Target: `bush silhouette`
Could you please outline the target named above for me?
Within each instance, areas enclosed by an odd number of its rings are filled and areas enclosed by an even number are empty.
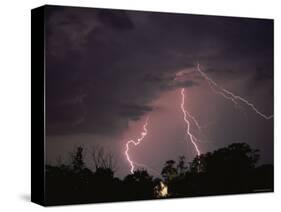
[[[273,191],[273,165],[267,164],[257,166],[259,155],[259,151],[251,148],[247,143],[235,143],[226,147],[197,156],[189,163],[186,162],[184,156],[180,156],[178,161],[170,160],[166,161],[161,172],[163,179],[153,178],[145,169],[137,170],[132,174],[125,176],[123,180],[115,177],[116,165],[112,154],[108,153],[98,146],[94,148],[92,153],[93,159],[94,169],[87,168],[84,159],[84,151],[83,147],[77,147],[75,151],[71,154],[71,159],[69,163],[56,166],[46,165],[46,199],[48,204],[52,205],[56,204],[98,202],[104,202],[132,200],[140,200],[158,198],[155,194],[155,190],[162,180],[168,187],[168,198],[194,196],[243,193],[262,191]]]

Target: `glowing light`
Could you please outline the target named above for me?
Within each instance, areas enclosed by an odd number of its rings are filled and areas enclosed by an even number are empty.
[[[219,94],[225,98],[231,101],[235,104],[237,105],[238,104],[237,101],[240,101],[244,103],[249,107],[257,114],[263,118],[268,120],[273,118],[273,114],[268,116],[259,111],[254,104],[250,103],[249,101],[244,98],[243,98],[240,96],[236,95],[230,91],[220,86],[214,81],[205,73],[200,69],[200,65],[198,62],[197,66],[197,70],[200,74],[208,83],[210,87],[215,93]]]
[[[259,111],[256,106],[244,98],[238,95],[236,95],[232,92],[222,87],[214,81],[205,73],[200,69],[200,65],[198,62],[196,71],[200,74],[201,78],[202,77],[206,80],[209,86],[213,92],[232,102],[235,106],[239,106],[241,102],[245,104],[257,114],[261,117],[268,120],[273,118],[273,115],[266,115]],[[200,140],[195,137],[191,130],[191,124],[193,124],[200,130],[202,128],[194,116],[191,115],[185,108],[185,89],[181,87],[181,103],[180,107],[183,114],[183,118],[186,125],[186,132],[187,136],[194,147],[196,151],[197,156],[201,156],[201,152],[197,144]],[[138,163],[132,160],[129,154],[130,146],[132,143],[135,147],[140,144],[148,133],[147,127],[148,123],[148,118],[143,126],[143,130],[140,137],[136,140],[130,140],[126,142],[125,155],[128,162],[130,166],[130,172],[133,174],[136,166],[144,167],[160,176],[159,172],[151,168],[144,164]],[[157,189],[160,191],[158,193],[160,197],[168,196],[168,188],[162,181]],[[184,75],[188,73],[187,71],[180,71],[175,75],[174,81],[176,81],[184,79]]]
[[[141,137],[136,140],[138,141],[131,140],[127,141],[126,145],[125,154],[126,158],[129,163],[131,168],[130,167],[130,171],[133,175],[134,172],[135,166],[135,164],[138,165],[132,160],[131,159],[129,155],[129,145],[132,144],[136,146],[140,144],[147,134],[148,132],[147,128],[148,122],[149,119],[147,117],[145,124],[143,126],[143,132],[141,132]]]
[[[167,197],[168,195],[168,186],[166,185],[161,181],[159,182],[161,183],[154,188],[155,190],[156,197],[160,198]]]
[[[190,122],[187,117],[191,118],[193,120],[197,120],[194,117],[189,114],[186,110],[184,106],[185,106],[185,90],[183,87],[181,90],[182,101],[181,102],[181,109],[183,113],[183,118],[185,122],[187,127],[186,132],[197,153],[198,157],[199,155],[200,157],[201,153],[196,143],[197,140],[195,136],[191,133],[190,126],[191,126]],[[198,123],[197,121],[194,123]]]

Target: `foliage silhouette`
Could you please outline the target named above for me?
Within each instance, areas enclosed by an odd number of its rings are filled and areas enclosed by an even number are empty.
[[[176,167],[174,166],[176,166],[176,162],[173,160],[167,160],[165,164],[163,169],[162,170],[161,174],[163,178],[166,182],[169,182],[170,181],[178,175],[178,172]]]
[[[167,160],[161,172],[163,179],[155,178],[149,174],[145,169],[137,170],[132,174],[125,176],[123,180],[115,177],[116,167],[112,154],[105,152],[101,147],[95,147],[92,154],[93,158],[94,170],[87,168],[84,161],[84,151],[83,147],[78,147],[71,155],[71,160],[68,165],[61,163],[57,166],[46,165],[46,196],[47,204],[51,205],[76,203],[103,202],[153,199],[159,197],[155,192],[163,180],[168,187],[168,198],[209,195],[245,193],[264,191],[273,191],[273,165],[268,164],[257,166],[259,155],[259,151],[251,148],[247,143],[235,143],[211,152],[206,153],[194,158],[190,163],[187,163],[184,156],[180,156],[177,162],[173,160]]]
[[[124,192],[126,193],[127,198],[138,199],[149,199],[153,198],[153,177],[149,175],[147,171],[145,170],[136,170],[133,174],[127,175],[124,179],[124,183],[123,181],[124,188],[126,188]]]

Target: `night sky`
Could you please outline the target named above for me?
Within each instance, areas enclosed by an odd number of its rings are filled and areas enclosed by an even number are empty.
[[[130,167],[124,155],[125,145],[128,140],[139,138],[145,120],[149,115],[148,134],[139,146],[130,148],[130,155],[134,161],[145,164],[160,172],[165,160],[176,159],[182,154],[190,161],[197,155],[186,134],[186,127],[180,107],[181,101],[180,89],[184,87],[186,96],[185,107],[198,121],[202,127],[201,133],[192,125],[191,131],[199,138],[198,145],[202,153],[220,148],[235,142],[245,142],[260,150],[261,158],[259,163],[273,163],[273,119],[266,120],[258,115],[246,105],[242,103],[238,106],[211,91],[207,81],[196,72],[196,64],[200,63],[201,69],[219,85],[246,99],[255,105],[258,110],[267,115],[273,115],[273,20],[241,18],[149,12],[48,6],[46,16],[46,132],[47,163],[56,164],[60,157],[63,161],[69,160],[69,154],[76,146],[83,145],[86,149],[86,162],[91,168],[91,150],[96,144],[113,153],[118,164],[117,177],[129,174]],[[175,80],[176,73],[185,73],[181,80]]]

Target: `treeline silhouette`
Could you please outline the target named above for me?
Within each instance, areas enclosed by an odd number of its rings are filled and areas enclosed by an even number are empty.
[[[165,198],[183,197],[213,195],[245,193],[273,191],[273,165],[269,164],[257,166],[259,155],[259,151],[251,148],[247,143],[235,143],[226,147],[195,157],[192,162],[186,162],[185,157],[180,155],[178,161],[170,160],[165,162],[161,173],[162,179],[153,177],[144,169],[135,171],[134,174],[130,174],[121,179],[115,177],[116,167],[116,162],[111,154],[106,152],[103,148],[99,147],[94,148],[92,154],[94,170],[89,169],[85,164],[84,159],[85,156],[83,147],[78,147],[71,155],[71,161],[67,164],[60,164],[56,166],[46,165],[46,199],[47,205],[71,204],[82,203],[123,201],[155,199],[159,197],[159,186],[162,181],[168,188],[168,194]]]

